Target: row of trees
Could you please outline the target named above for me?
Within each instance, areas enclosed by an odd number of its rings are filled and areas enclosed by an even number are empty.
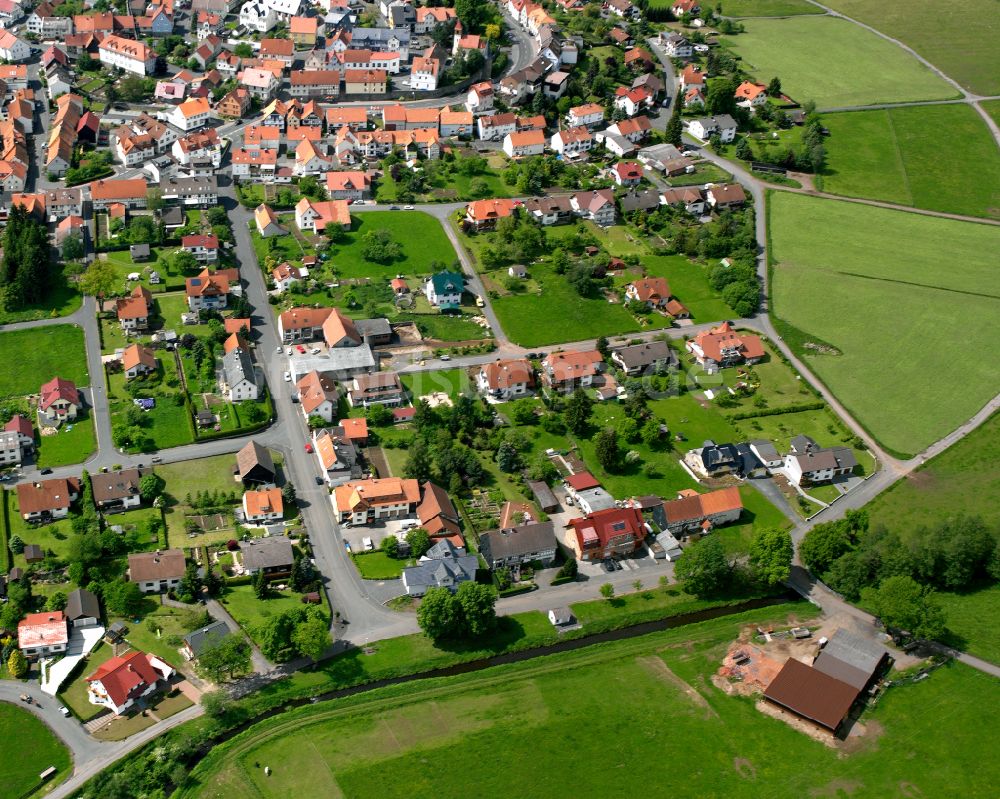
[[[754,533],[750,543],[748,559],[744,562],[739,554],[727,553],[721,540],[716,536],[709,536],[687,547],[675,570],[675,575],[686,592],[701,597],[721,596],[731,591],[754,586],[769,588],[776,586],[788,579],[794,550],[790,534],[786,531],[771,529],[763,529]]]
[[[496,625],[495,603],[497,596],[492,586],[471,582],[461,583],[454,595],[448,588],[431,588],[426,591],[417,612],[417,619],[422,630],[435,641],[450,640],[481,636],[491,631]]]
[[[0,289],[3,293],[3,305],[11,311],[43,302],[57,272],[56,260],[51,257],[47,227],[27,212],[23,206],[15,205],[9,209],[8,221],[2,237],[3,249],[3,259],[0,265]]]

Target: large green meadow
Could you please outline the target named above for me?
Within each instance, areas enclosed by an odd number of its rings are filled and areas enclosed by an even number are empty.
[[[711,682],[727,649],[743,625],[790,617],[771,609],[669,631],[452,678],[394,687],[296,710],[253,727],[210,753],[177,796],[209,799],[248,794],[265,799],[309,794],[340,797],[455,797],[469,795],[470,784],[479,797],[628,797],[632,796],[785,797],[988,796],[1000,774],[988,730],[1000,693],[1000,681],[957,664],[942,668],[922,682],[894,688],[861,717],[866,733],[836,750],[755,709],[756,698],[729,695]]]
[[[783,335],[860,422],[885,446],[897,454],[915,454],[975,414],[996,392],[996,368],[989,357],[1000,307],[995,254],[1000,246],[1000,231],[993,227],[780,192],[769,195],[770,256],[772,260],[772,309]]]
[[[814,100],[820,109],[920,100],[943,99],[957,96],[956,90],[899,47],[850,22],[826,16],[800,16],[784,19],[754,19],[745,21],[746,32],[723,38],[724,44],[742,57],[744,67],[764,83],[777,76],[781,79],[784,92],[799,102]]]
[[[831,193],[875,199],[932,210],[974,216],[1000,218],[1000,159],[991,133],[980,115],[967,103],[826,114],[822,122],[830,131],[827,146],[827,167],[822,178],[822,188]],[[950,143],[942,148],[942,140]]]
[[[69,752],[44,723],[28,711],[13,704],[0,703],[0,738],[9,744],[16,742],[16,754],[10,753],[5,759],[3,780],[0,784],[0,797],[7,799],[20,799],[30,794],[32,789],[41,785],[37,775],[51,766],[57,769],[58,774],[51,779],[51,784],[56,784],[65,776],[71,765]]]
[[[875,27],[879,31],[902,41],[967,89],[982,95],[1000,95],[1000,48],[997,43],[1000,32],[1000,13],[995,0],[959,0],[945,8],[931,0],[883,0],[879,3],[868,0],[823,0],[825,4],[848,16]]]

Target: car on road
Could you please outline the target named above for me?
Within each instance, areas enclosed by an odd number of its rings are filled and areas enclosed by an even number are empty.
[[[322,476],[320,475],[316,475],[314,479],[315,479],[315,481],[316,485],[321,486],[324,484],[324,480]]]
[[[610,573],[615,571],[613,563],[610,559],[604,559],[602,562],[602,567],[606,572]]]
[[[51,474],[53,469],[49,468],[45,468],[41,470],[40,469],[40,474],[45,475]]]
[[[307,442],[304,446],[304,449],[306,453],[313,453],[313,447],[311,443]]]
[[[446,354],[440,356],[440,360],[443,361],[450,361],[450,355]]]
[[[317,347],[315,347],[310,350],[311,354],[315,355],[320,354],[321,350]]]
[[[399,206],[391,206],[389,210],[393,211],[397,211],[400,210]]]
[[[406,205],[405,207],[404,205],[404,210],[410,211],[415,210],[415,207],[412,205]]]
[[[280,345],[278,345],[276,349],[276,354],[282,354],[282,346]]]
[[[285,382],[291,382],[292,378],[290,372],[286,371],[285,371],[283,375],[283,378]]]
[[[306,353],[306,349],[301,345],[296,345],[296,349],[299,353],[300,354],[304,354]]]
[[[293,352],[292,347],[288,346],[287,349],[286,354],[289,356],[291,356]]]
[[[60,706],[59,711],[63,716],[68,718],[72,715],[69,710],[66,706]]]

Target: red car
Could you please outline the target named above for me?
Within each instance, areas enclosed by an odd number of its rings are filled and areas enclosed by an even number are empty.
[[[296,345],[296,347],[297,351],[301,354],[305,354],[306,352],[305,348],[301,345]]]
[[[306,453],[312,453],[313,451],[313,447],[311,443],[305,443],[304,448]]]

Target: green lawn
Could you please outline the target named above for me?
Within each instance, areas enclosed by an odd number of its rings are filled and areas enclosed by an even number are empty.
[[[401,376],[401,381],[413,400],[426,395],[437,392],[443,392],[454,398],[462,394],[474,394],[475,390],[466,371],[462,369],[449,369],[435,371],[407,373]]]
[[[18,799],[31,793],[32,789],[41,785],[38,775],[49,767],[55,767],[59,772],[45,783],[52,788],[67,775],[71,766],[71,754],[45,723],[24,708],[5,702],[0,704],[0,736],[5,742],[5,761],[3,786],[0,793],[6,799]]]
[[[893,44],[847,21],[826,16],[802,16],[785,19],[758,19],[745,21],[746,32],[732,37],[724,37],[723,42],[742,58],[744,68],[764,83],[776,76],[781,77],[783,91],[798,102],[815,101],[820,109],[880,103],[950,98],[956,96],[956,91],[915,59]]]
[[[966,88],[980,95],[1000,95],[1000,50],[997,46],[997,8],[994,0],[963,0],[952,6],[950,13],[942,14],[939,6],[929,0],[891,0],[874,4],[868,0],[831,0],[824,3],[850,17],[866,23],[912,47],[930,62]]]
[[[69,521],[64,520],[49,524],[37,526],[29,525],[19,514],[16,490],[4,489],[4,496],[7,506],[10,536],[18,535],[26,544],[38,544],[45,552],[53,551],[57,557],[64,558],[68,556],[71,532]],[[23,554],[16,554],[11,557],[11,566],[27,567]]]
[[[823,189],[832,193],[876,199],[933,210],[967,215],[1000,218],[1000,160],[990,131],[978,113],[966,103],[823,115],[823,123],[832,133],[826,141],[828,166],[822,178]],[[956,144],[947,148],[947,157],[942,157],[941,143],[943,139]]]
[[[722,8],[721,13],[729,17],[768,17],[801,15],[822,13],[822,10],[805,0],[724,0],[721,4]],[[650,3],[650,7],[667,7],[671,6],[671,0],[655,0]]]
[[[197,766],[180,796],[213,799],[243,794],[269,798],[305,794],[420,798],[465,795],[473,778],[477,797],[510,797],[512,773],[533,797],[671,796],[843,796],[846,783],[853,797],[914,796],[989,796],[1000,771],[987,730],[1000,693],[997,680],[955,663],[919,683],[895,687],[860,719],[869,733],[848,750],[829,748],[785,723],[756,711],[755,698],[729,695],[710,682],[742,624],[799,621],[774,607],[733,619],[724,619],[444,680],[383,689],[348,701],[307,706],[261,723],[219,747]],[[551,764],[565,761],[572,751],[572,781]]]
[[[111,646],[102,642],[97,645],[87,657],[84,663],[72,681],[63,684],[63,689],[58,695],[59,700],[73,711],[77,718],[85,722],[95,717],[103,710],[102,706],[91,704],[88,699],[86,677],[93,673],[98,667],[115,655]]]
[[[404,568],[415,565],[415,561],[406,559],[392,558],[380,551],[354,554],[353,559],[360,574],[364,579],[383,580],[396,579],[400,577]]]
[[[55,325],[33,329],[9,331],[0,333],[0,360],[9,366],[0,371],[0,396],[21,396],[29,394],[37,394],[41,385],[56,376],[73,381],[79,387],[87,386],[91,382],[88,375],[83,330],[75,325]],[[18,368],[10,368],[15,363]]]
[[[270,596],[264,600],[258,600],[251,585],[228,587],[220,601],[250,637],[259,640],[258,631],[270,618],[290,609],[303,607],[300,594],[288,590],[280,592],[272,589]]]
[[[55,467],[83,463],[96,448],[94,423],[90,416],[89,410],[78,412],[77,420],[69,424],[63,424],[56,433],[39,437],[37,465],[41,468]]]
[[[980,105],[997,124],[1000,124],[1000,100],[981,101]]]
[[[1000,232],[993,227],[778,192],[769,196],[769,227],[772,261],[772,312],[782,323],[782,334],[854,415],[884,445],[897,453],[917,453],[976,413],[996,392],[996,369],[980,355],[992,346],[992,327],[1000,305],[996,284],[994,254],[1000,243]],[[803,345],[810,342],[834,347],[817,355]]]
[[[666,182],[673,187],[696,185],[700,186],[709,182],[726,182],[732,179],[732,174],[713,164],[705,162],[696,165],[696,171],[692,173],[686,173],[667,178]]]
[[[941,592],[937,595],[944,610],[949,631],[944,640],[962,650],[1000,664],[1000,626],[996,621],[1000,616],[1000,585],[995,585],[960,594]]]
[[[667,278],[673,293],[689,310],[697,323],[727,319],[734,316],[733,310],[725,303],[720,294],[712,289],[707,279],[709,268],[680,255],[668,256],[644,255],[641,262],[650,276],[661,276]],[[627,277],[620,282],[624,283],[637,279],[635,275],[626,273]]]
[[[79,309],[82,303],[82,296],[75,286],[68,283],[66,278],[60,273],[51,283],[48,295],[42,303],[17,309],[8,309],[0,297],[0,324],[4,325],[20,322],[67,316]]]
[[[194,511],[184,502],[188,494],[193,498],[200,492],[217,493],[227,495],[234,491],[237,502],[243,495],[243,486],[232,478],[235,464],[235,455],[221,455],[159,466],[155,472],[166,481],[165,494],[169,497],[164,513],[170,540],[174,546],[190,546],[184,526],[184,516]]]
[[[428,214],[417,211],[374,211],[352,214],[353,230],[346,234],[344,242],[332,246],[330,260],[343,278],[359,278],[388,279],[399,273],[410,275],[422,275],[431,273],[431,263],[436,260],[449,265],[455,260],[456,255],[439,221]],[[400,259],[389,264],[380,264],[365,260],[362,254],[364,235],[370,231],[388,229],[394,241],[401,245],[403,255]]]
[[[149,611],[143,615],[138,623],[131,619],[114,618],[113,621],[123,621],[129,629],[126,639],[133,648],[141,651],[153,653],[175,667],[183,663],[185,658],[178,652],[179,646],[168,641],[168,639],[179,638],[190,631],[190,627],[184,623],[186,610],[160,605],[149,601]],[[151,621],[160,630],[159,634],[149,628]]]

